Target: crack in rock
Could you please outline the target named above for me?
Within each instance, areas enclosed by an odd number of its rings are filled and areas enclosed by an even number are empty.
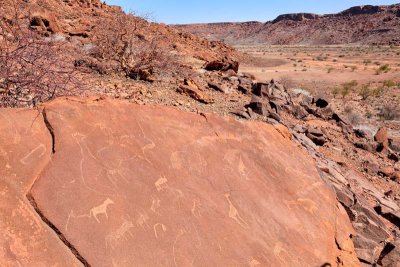
[[[62,232],[45,216],[39,208],[32,194],[29,192],[26,196],[28,200],[34,209],[40,217],[44,223],[45,223],[56,233],[59,238],[70,250],[74,255],[85,267],[89,267],[91,266],[87,261],[78,251],[66,238]]]
[[[52,126],[47,117],[46,107],[45,109],[44,107],[42,113],[44,122],[51,136],[52,140],[52,154],[55,154],[56,150],[55,149],[55,135],[54,130]]]

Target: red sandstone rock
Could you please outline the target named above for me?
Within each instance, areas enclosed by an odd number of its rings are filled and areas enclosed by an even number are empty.
[[[71,252],[58,237],[54,231],[44,223],[29,201],[26,196],[35,180],[45,166],[50,161],[51,147],[51,139],[42,117],[36,110],[0,109],[0,212],[0,266],[80,266],[80,263]]]
[[[55,154],[34,185],[30,193],[39,210],[76,249],[86,262],[94,266],[127,265],[168,266],[203,265],[220,266],[239,265],[282,266],[319,266],[329,263],[335,266],[338,260],[346,266],[359,266],[349,234],[354,234],[345,211],[337,206],[335,195],[320,178],[311,157],[278,132],[273,126],[257,122],[245,123],[210,115],[202,116],[167,108],[140,106],[114,101],[89,102],[85,103],[60,99],[46,105],[48,119],[55,137]]]

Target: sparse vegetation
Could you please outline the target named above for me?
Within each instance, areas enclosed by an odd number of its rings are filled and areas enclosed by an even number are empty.
[[[378,75],[379,75],[383,73],[388,73],[390,70],[390,66],[387,64],[385,64],[381,66],[377,69],[375,74]]]
[[[364,60],[363,63],[364,65],[368,65],[372,63],[372,61],[368,59]]]
[[[78,73],[73,63],[73,59],[68,57],[67,51],[72,50],[62,39],[58,40],[54,40],[50,38],[45,38],[37,32],[32,30],[28,27],[29,24],[27,19],[21,19],[20,11],[16,5],[14,7],[14,17],[8,20],[4,19],[0,19],[0,106],[4,107],[35,106],[39,103],[47,101],[61,95],[67,95],[74,94],[78,87],[82,89],[82,83],[77,78]],[[79,53],[75,51],[70,54]]]
[[[90,54],[100,61],[107,63],[108,67],[112,71],[118,72],[123,71],[128,78],[150,81],[155,81],[155,74],[160,74],[172,69],[174,62],[168,50],[164,47],[160,46],[160,40],[155,36],[150,40],[146,40],[139,30],[150,26],[144,19],[137,17],[131,14],[115,18],[102,20],[102,23],[94,29],[94,47]]]
[[[354,80],[343,84],[341,89],[340,92],[340,93],[342,96],[344,98],[350,94],[355,88],[358,84],[358,82]]]
[[[360,91],[359,94],[362,98],[362,100],[365,100],[372,95],[372,90],[370,89],[370,85],[368,84],[362,86]]]
[[[383,86],[386,87],[390,88],[392,87],[396,87],[398,85],[395,81],[391,80],[386,80],[383,82]]]
[[[384,106],[380,108],[380,111],[379,116],[384,120],[399,120],[400,118],[400,112],[399,107],[395,107],[391,105],[384,105]]]

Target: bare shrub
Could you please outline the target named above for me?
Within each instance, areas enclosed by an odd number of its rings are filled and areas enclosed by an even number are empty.
[[[140,33],[150,27],[149,23],[142,18],[135,16],[131,13],[121,16],[104,18],[100,24],[94,30],[94,46],[90,54],[101,62],[106,62],[112,72],[123,72],[126,76],[130,78],[150,81],[154,81],[156,74],[162,74],[163,72],[170,71],[174,62],[172,55],[165,46],[162,46],[162,40],[156,36],[146,37]]]
[[[373,94],[372,90],[370,89],[370,85],[368,84],[364,85],[363,85],[360,90],[359,94],[362,98],[362,100],[365,100]]]
[[[390,105],[384,105],[384,106],[380,108],[379,116],[384,120],[400,120],[400,109],[397,107]]]
[[[355,111],[353,107],[349,105],[348,105],[344,107],[344,112],[347,118],[348,122],[350,122],[351,125],[357,125],[361,123],[363,118],[361,116],[357,111]]]
[[[65,56],[65,48],[62,42],[51,41],[28,28],[29,18],[25,19],[20,19],[20,10],[13,1],[15,15],[12,19],[0,18],[0,107],[7,107],[35,106],[36,104],[50,100],[57,96],[72,94],[77,87],[76,71],[71,61],[68,61]]]

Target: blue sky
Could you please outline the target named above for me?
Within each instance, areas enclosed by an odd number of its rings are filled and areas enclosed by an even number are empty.
[[[266,0],[106,0],[107,4],[117,5],[122,6],[125,11],[133,11],[140,15],[146,14],[150,14],[150,19],[157,22],[162,22],[172,24],[211,22],[252,21],[250,20],[265,21],[271,20],[281,14],[287,13],[306,12],[323,14],[328,13],[336,13],[352,6],[369,4],[376,5],[381,5],[394,4],[400,2],[400,0],[395,1],[385,0],[301,0],[280,0],[276,1]]]

